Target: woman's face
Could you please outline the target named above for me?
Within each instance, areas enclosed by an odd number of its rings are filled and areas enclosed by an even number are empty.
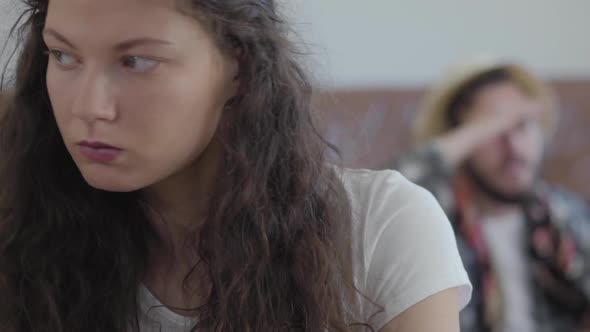
[[[221,52],[210,35],[197,20],[179,12],[172,0],[50,0],[43,38],[49,50],[47,86],[55,118],[67,149],[87,182],[93,187],[111,191],[129,191],[141,189],[168,178],[195,163],[211,143],[219,123],[224,104],[235,93],[237,66],[235,59]]]

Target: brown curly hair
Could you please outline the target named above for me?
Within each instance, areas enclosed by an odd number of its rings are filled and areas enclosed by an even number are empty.
[[[339,177],[326,161],[327,145],[314,126],[310,106],[311,86],[287,37],[287,27],[278,14],[273,0],[181,0],[178,9],[202,21],[223,51],[239,49],[240,91],[226,106],[226,118],[218,130],[222,142],[224,159],[216,178],[216,187],[204,226],[195,235],[195,249],[211,287],[204,304],[194,310],[199,322],[192,331],[351,331],[356,324],[353,303],[358,294],[352,282],[349,238],[351,218],[350,205]],[[149,263],[149,243],[158,235],[147,220],[146,205],[139,192],[117,193],[94,189],[84,181],[65,147],[54,119],[45,80],[47,61],[42,35],[49,0],[27,0],[20,36],[21,45],[11,106],[1,121],[0,136],[0,291],[0,330],[9,332],[138,331],[138,290]],[[192,281],[190,273],[185,279],[186,284]]]

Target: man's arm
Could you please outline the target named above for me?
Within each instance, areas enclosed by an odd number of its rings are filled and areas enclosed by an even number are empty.
[[[523,122],[535,118],[539,113],[537,103],[524,104],[519,108],[508,108],[500,103],[490,109],[478,108],[469,110],[461,125],[445,134],[405,154],[400,155],[390,163],[391,168],[397,170],[410,180],[430,191],[439,201],[445,211],[449,212],[453,205],[452,196],[451,179],[457,169],[469,156],[473,151],[483,144]]]
[[[448,214],[454,206],[451,181],[454,169],[448,167],[443,155],[438,149],[437,145],[431,143],[419,147],[411,151],[400,156],[390,164],[392,169],[397,170],[412,182],[430,191],[437,199],[445,212]]]

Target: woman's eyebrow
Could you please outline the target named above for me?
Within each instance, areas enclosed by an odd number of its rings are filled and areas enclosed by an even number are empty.
[[[76,49],[75,45],[69,41],[68,40],[68,39],[61,34],[59,33],[55,30],[51,28],[45,28],[43,31],[43,35],[46,36],[50,36],[56,39],[74,49]]]

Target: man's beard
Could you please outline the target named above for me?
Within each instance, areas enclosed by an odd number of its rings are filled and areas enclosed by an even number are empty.
[[[479,191],[489,198],[501,204],[520,205],[528,201],[532,193],[533,184],[519,191],[511,193],[500,190],[489,181],[481,174],[469,162],[465,164],[466,174]]]

